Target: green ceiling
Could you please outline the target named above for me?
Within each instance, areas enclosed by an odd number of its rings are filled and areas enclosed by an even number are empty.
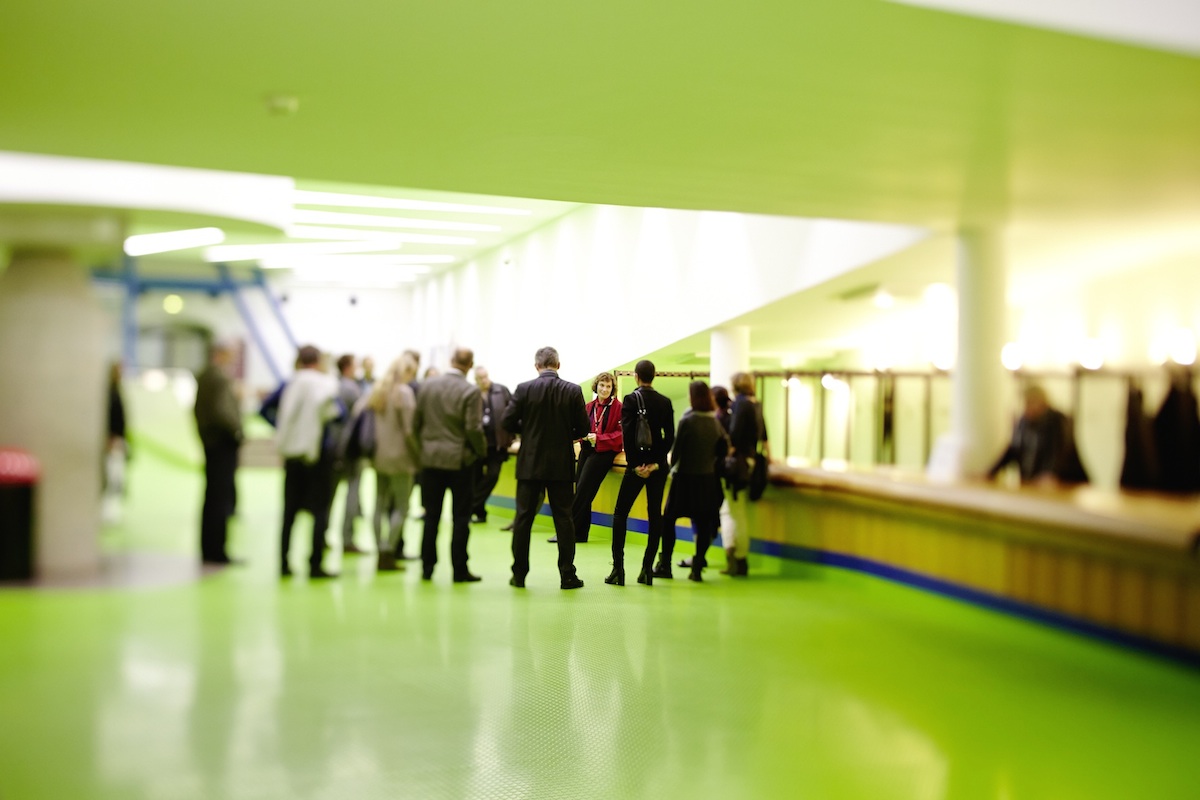
[[[1200,209],[1200,59],[867,0],[761,0],[738,3],[612,0],[605,3],[454,0],[360,0],[308,5],[272,0],[165,1],[15,0],[0,7],[0,148],[291,175],[298,178],[576,201],[898,221],[944,226],[979,217],[1048,226],[1126,220],[1194,220]],[[269,92],[295,93],[301,104],[295,116],[269,116],[262,101]]]

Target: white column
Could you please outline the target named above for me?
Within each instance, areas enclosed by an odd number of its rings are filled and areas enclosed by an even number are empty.
[[[723,328],[713,330],[710,336],[710,386],[723,386],[731,389],[730,379],[735,372],[750,370],[750,326],[728,326]]]
[[[957,291],[958,295],[957,358],[952,378],[953,394],[950,437],[939,442],[930,466],[931,475],[949,478],[978,475],[986,471],[1002,450],[1007,436],[1004,405],[1008,384],[1000,356],[1006,337],[1006,273],[1002,233],[997,227],[960,230],[957,251]]]
[[[80,576],[95,573],[99,567],[100,480],[107,411],[107,323],[91,287],[89,272],[64,249],[24,249],[18,246],[0,279],[0,444],[28,449],[41,463],[41,477],[36,496],[34,542],[38,577]]]

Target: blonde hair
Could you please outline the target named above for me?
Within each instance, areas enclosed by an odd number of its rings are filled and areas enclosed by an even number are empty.
[[[755,389],[753,376],[746,372],[736,372],[731,379],[731,385],[736,393],[751,396],[755,396]]]
[[[368,401],[368,406],[377,413],[381,413],[386,409],[388,400],[397,385],[406,384],[415,379],[418,369],[417,362],[411,351],[406,351],[391,364],[383,378],[375,385]]]

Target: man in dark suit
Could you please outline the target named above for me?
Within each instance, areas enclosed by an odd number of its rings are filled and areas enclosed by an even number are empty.
[[[484,366],[477,366],[475,370],[476,385],[481,392],[483,405],[482,421],[487,444],[487,456],[476,462],[474,497],[472,512],[472,522],[485,523],[487,518],[486,503],[498,481],[502,464],[508,459],[508,450],[513,441],[513,436],[502,427],[501,421],[513,395],[506,386],[491,381],[488,371]]]
[[[613,514],[613,571],[604,582],[614,585],[625,585],[623,556],[628,515],[643,486],[647,494],[648,525],[651,531],[661,526],[663,494],[668,472],[667,455],[673,446],[675,426],[671,401],[652,388],[655,375],[654,363],[644,359],[634,366],[638,387],[624,398],[621,417],[627,465],[619,490]],[[638,418],[643,412],[650,428],[651,446],[644,449],[637,448],[635,434]],[[649,586],[654,581],[651,570],[646,564],[637,581]]]
[[[473,364],[473,351],[459,347],[452,358],[450,371],[427,380],[422,384],[417,400],[413,432],[420,445],[422,498],[425,509],[422,551],[423,579],[430,580],[437,560],[437,536],[446,489],[452,494],[452,523],[451,556],[453,579],[456,583],[479,581],[479,577],[469,573],[467,548],[472,500],[474,462],[487,453],[482,424],[482,404],[479,389],[465,379]]]
[[[549,499],[556,531],[561,589],[581,588],[584,584],[577,576],[574,564],[575,542],[571,510],[573,501],[575,468],[574,443],[590,431],[581,386],[560,379],[557,372],[560,365],[558,352],[550,346],[537,351],[534,362],[539,377],[518,386],[502,419],[502,426],[512,434],[522,436],[516,466],[517,490],[512,549],[514,559],[511,585],[522,589],[528,572],[531,527],[546,495]]]

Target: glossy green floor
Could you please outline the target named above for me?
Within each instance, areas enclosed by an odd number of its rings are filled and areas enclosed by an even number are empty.
[[[418,570],[376,577],[370,558],[327,560],[345,575],[326,584],[274,577],[280,476],[274,472],[242,470],[242,506],[231,549],[251,565],[152,588],[0,591],[0,798],[710,798],[1196,798],[1200,793],[1195,757],[1200,740],[1200,673],[854,573],[756,559],[750,581],[660,582],[651,589],[602,585],[609,564],[606,528],[579,550],[584,590],[564,593],[556,588],[553,547],[535,538],[534,569],[526,592],[507,587],[509,556],[502,511],[472,533],[472,567],[485,578],[479,585],[452,586],[445,561],[433,583],[421,583]],[[143,456],[135,464],[125,522],[104,534],[109,552],[158,551],[162,564],[183,564],[193,551],[200,476]],[[296,565],[308,551],[303,534]]]

